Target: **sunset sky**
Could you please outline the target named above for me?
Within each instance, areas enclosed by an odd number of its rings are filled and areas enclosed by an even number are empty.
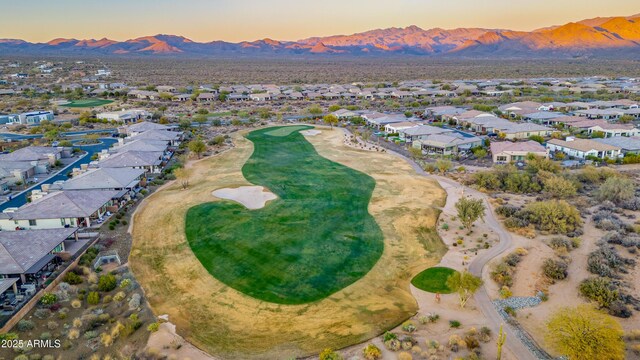
[[[282,40],[297,40],[305,37],[355,33],[372,29],[416,25],[426,29],[436,27],[448,28],[465,27],[506,28],[516,30],[527,30],[600,16],[632,15],[640,12],[639,0],[613,0],[609,1],[579,0],[402,0],[318,0],[314,1],[296,0],[111,0],[0,0],[3,22],[0,32],[0,38],[15,38],[41,42],[60,37],[69,38],[99,38],[106,37],[116,40],[124,40],[146,35],[165,34],[182,35],[196,41],[227,40],[233,42],[266,38]]]

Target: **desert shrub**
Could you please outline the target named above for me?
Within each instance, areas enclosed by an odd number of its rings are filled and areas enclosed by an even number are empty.
[[[609,231],[621,229],[626,229],[626,226],[622,220],[616,215],[609,210],[601,209],[592,216],[594,223],[595,227],[602,230]]]
[[[499,178],[494,172],[490,171],[480,171],[473,174],[472,183],[479,187],[479,188],[483,188],[487,190],[496,190],[501,187],[501,183]]]
[[[394,333],[388,331],[384,333],[383,338],[383,342],[386,342],[393,339],[397,339],[397,335]]]
[[[117,281],[115,275],[111,274],[107,274],[99,277],[98,284],[98,290],[102,292],[108,292],[116,288],[117,284]]]
[[[514,253],[510,253],[512,254],[508,254],[503,260],[507,265],[514,267],[521,261],[521,257],[518,255]]]
[[[75,309],[82,307],[82,302],[80,300],[76,299],[71,301],[71,307]]]
[[[47,309],[39,308],[41,309],[37,309],[34,313],[34,316],[39,319],[44,319],[50,316],[51,312]]]
[[[632,312],[625,303],[620,300],[616,300],[610,303],[608,307],[608,313],[613,316],[623,318],[627,318],[631,317],[633,313]]]
[[[528,227],[530,223],[528,219],[515,216],[514,216],[507,218],[504,222],[505,227],[509,229],[515,229]]]
[[[384,342],[385,347],[389,350],[392,351],[398,351],[401,347],[401,342],[397,339],[391,339],[389,340]]]
[[[126,288],[131,284],[131,280],[127,278],[124,278],[120,283],[119,287],[122,289]]]
[[[381,350],[375,345],[370,343],[363,350],[363,355],[366,360],[377,360],[381,358],[382,356]]]
[[[82,325],[82,320],[79,318],[75,318],[72,322],[72,326],[75,328],[80,328]]]
[[[93,273],[90,273],[88,276],[87,281],[91,284],[97,284],[98,282],[98,278],[97,274]]]
[[[624,208],[625,209],[635,211],[640,210],[640,197],[634,197],[628,200],[620,202],[620,207]]]
[[[496,208],[496,213],[499,215],[507,218],[513,216],[518,213],[519,209],[517,206],[509,205],[501,205]]]
[[[52,305],[57,302],[58,299],[56,295],[52,293],[46,293],[41,297],[40,302],[41,304],[46,305]]]
[[[159,328],[160,324],[157,322],[153,322],[147,326],[147,330],[150,332],[155,332],[159,330]]]
[[[125,299],[126,295],[123,291],[120,291],[113,296],[113,300],[119,302]]]
[[[83,338],[87,339],[87,340],[96,338],[99,335],[97,331],[91,330],[90,331],[86,331],[83,335]]]
[[[130,299],[128,304],[130,309],[136,309],[140,306],[141,302],[141,296],[138,294],[133,294]]]
[[[433,313],[429,313],[427,316],[429,322],[432,323],[436,323],[440,318],[439,314]]]
[[[499,293],[501,298],[505,299],[510,297],[514,295],[508,286],[502,286],[502,287]]]
[[[412,360],[413,358],[411,354],[407,352],[402,352],[398,354],[397,359],[400,360]]]
[[[70,329],[68,333],[68,339],[73,340],[78,339],[80,335],[80,334],[79,330],[75,329]]]
[[[410,320],[403,322],[402,327],[403,331],[408,332],[410,333],[415,331],[416,330],[416,326],[414,322]]]
[[[142,326],[142,322],[139,320],[138,315],[134,313],[130,315],[122,331],[122,335],[126,336],[130,335],[136,331]]]
[[[512,275],[512,269],[505,263],[501,262],[494,267],[490,274],[491,278],[498,284],[502,286],[511,286],[513,282]]]
[[[543,274],[548,278],[554,280],[562,280],[566,278],[568,274],[568,264],[561,260],[550,259],[546,259],[543,263],[542,268]]]
[[[83,282],[83,278],[74,272],[72,271],[68,271],[63,278],[63,281],[70,284],[75,285],[80,284]]]
[[[448,347],[452,352],[456,352],[458,351],[461,344],[464,345],[464,343],[460,336],[456,334],[452,334],[449,338],[448,343]]]
[[[542,231],[546,231],[557,234],[567,234],[575,232],[582,224],[582,220],[579,211],[573,206],[563,200],[552,200],[530,203],[525,208],[529,221]]]
[[[602,201],[611,201],[618,204],[631,200],[635,195],[635,183],[630,179],[618,176],[607,178],[597,191],[595,195],[597,200]]]
[[[100,296],[98,292],[90,292],[87,296],[87,303],[91,305],[96,305],[98,304],[100,300]]]
[[[449,326],[452,328],[459,328],[461,325],[460,321],[456,320],[450,320],[449,322]]]
[[[52,338],[52,336],[51,332],[45,331],[40,334],[39,339],[44,340],[48,340]]]
[[[21,332],[29,331],[33,329],[34,329],[35,325],[32,321],[23,319],[18,322],[16,326],[16,329]]]
[[[543,180],[543,192],[548,195],[555,198],[567,198],[576,195],[577,191],[577,187],[570,181],[562,177],[551,174],[552,175],[545,176]]]
[[[626,272],[625,266],[636,263],[631,259],[626,259],[621,257],[613,247],[601,246],[589,255],[587,262],[588,263],[587,268],[589,272],[605,277],[616,278],[618,272]]]
[[[549,245],[552,249],[557,250],[562,250],[568,252],[574,249],[574,244],[569,239],[558,237],[554,237],[556,238],[552,238],[549,242]]]
[[[58,328],[59,324],[57,322],[53,321],[48,321],[46,327],[47,325],[47,329],[52,330],[54,330]]]
[[[490,341],[491,339],[492,332],[491,329],[485,326],[484,326],[480,328],[479,332],[479,336],[481,341],[486,343]]]
[[[602,307],[608,307],[619,298],[619,293],[612,281],[608,278],[602,277],[591,277],[593,278],[586,279],[580,284],[579,288],[580,294],[588,299],[597,302]]]
[[[102,333],[100,336],[100,341],[103,346],[108,347],[112,345],[114,340],[112,336],[111,335],[106,333]]]
[[[516,193],[536,193],[540,191],[541,187],[539,183],[529,174],[524,172],[516,171],[508,174],[503,183],[503,189],[509,192]]]
[[[107,304],[108,303],[112,301],[112,296],[108,295],[105,295],[103,299],[103,303]]]

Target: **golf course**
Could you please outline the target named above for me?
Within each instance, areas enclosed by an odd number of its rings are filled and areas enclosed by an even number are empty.
[[[217,358],[234,359],[297,358],[314,355],[326,348],[336,349],[364,342],[402,323],[419,310],[410,289],[410,280],[423,270],[436,265],[447,250],[434,228],[446,195],[436,181],[417,174],[409,163],[391,154],[355,148],[346,144],[344,129],[293,125],[261,128],[232,133],[233,149],[198,160],[194,157],[186,165],[189,175],[187,189],[178,182],[169,183],[142,201],[132,218],[131,231],[133,242],[129,263],[155,315],[165,315],[186,340]]]
[[[103,106],[108,104],[113,103],[113,100],[101,99],[82,99],[78,100],[73,100],[66,104],[62,105],[63,107],[74,108],[86,108]]]
[[[383,235],[375,220],[368,212],[368,205],[376,182],[369,176],[320,156],[300,132],[311,127],[298,126],[254,131],[246,136],[254,145],[254,152],[242,169],[244,177],[253,184],[265,186],[279,197],[262,209],[250,210],[233,201],[218,201],[199,205],[187,211],[186,234],[191,248],[206,269],[216,278],[233,288],[257,299],[284,304],[301,304],[321,299],[355,282],[370,270],[383,252]]]

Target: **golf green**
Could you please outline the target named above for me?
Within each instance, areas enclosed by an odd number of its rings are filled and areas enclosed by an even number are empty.
[[[250,210],[233,201],[222,201],[205,203],[189,209],[186,216],[186,235],[193,252],[210,274],[227,285],[256,299],[283,304],[301,304],[320,300],[350,285],[365,275],[376,263],[383,251],[383,235],[377,223],[367,210],[375,184],[374,179],[365,174],[322,157],[299,131],[313,128],[309,126],[290,127],[274,127],[253,131],[246,136],[254,145],[254,152],[242,168],[243,176],[253,184],[263,186],[277,195],[278,199],[271,201],[262,209]]]
[[[109,104],[113,102],[113,100],[99,99],[83,99],[79,100],[74,100],[67,104],[61,106],[75,108],[81,108],[96,107],[105,105]]]
[[[428,292],[446,294],[452,293],[452,291],[446,284],[448,277],[457,271],[446,267],[432,267],[423,271],[414,277],[411,282],[415,287]]]

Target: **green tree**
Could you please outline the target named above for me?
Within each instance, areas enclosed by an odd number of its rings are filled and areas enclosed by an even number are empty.
[[[188,147],[190,151],[196,154],[199,159],[201,155],[206,149],[206,144],[201,140],[197,139],[189,142]]]
[[[339,121],[339,120],[335,115],[331,114],[324,116],[323,119],[324,122],[330,124],[331,128],[332,129],[334,125],[337,125]]]
[[[618,120],[619,123],[625,124],[630,123],[634,121],[634,117],[630,115],[622,115]]]
[[[527,139],[534,141],[535,141],[541,144],[545,141],[543,137],[539,135],[532,135]]]
[[[473,223],[480,218],[482,219],[485,214],[485,207],[484,203],[482,199],[476,199],[468,198],[463,196],[457,201],[455,205],[457,212],[458,217],[467,230],[471,232]]]
[[[596,359],[621,360],[625,358],[625,345],[622,337],[623,333],[621,325],[613,318],[594,309],[586,304],[575,307],[568,307],[557,310],[550,318],[546,325],[547,327],[545,338],[554,350],[566,356],[570,360],[591,360]]]
[[[481,287],[483,283],[482,279],[473,275],[469,272],[465,270],[464,272],[456,272],[450,275],[447,279],[446,284],[448,288],[458,293],[461,308],[464,308],[467,302],[472,295]]]
[[[330,105],[328,109],[329,111],[330,112],[334,112],[341,109],[341,106],[339,105],[331,105],[331,107]]]
[[[188,119],[181,119],[179,123],[179,128],[184,131],[189,130],[191,127],[191,121]]]
[[[538,174],[542,178],[543,188],[543,192],[555,198],[565,198],[570,197],[576,195],[577,189],[574,183],[562,177],[550,173],[546,173],[543,177],[542,172]]]
[[[181,168],[177,168],[173,170],[173,173],[176,177],[176,179],[180,184],[183,190],[187,189],[189,185],[189,180],[190,172],[186,169],[183,167]]]

